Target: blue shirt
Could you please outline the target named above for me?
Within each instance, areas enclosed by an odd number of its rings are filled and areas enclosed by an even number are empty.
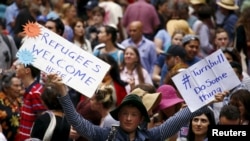
[[[167,31],[164,29],[162,29],[158,31],[154,38],[157,38],[162,40],[162,50],[167,51],[171,43],[171,38]]]
[[[126,49],[126,47],[131,46],[137,47],[140,55],[140,60],[143,67],[147,70],[150,75],[152,74],[154,65],[156,60],[157,60],[157,56],[155,44],[151,41],[147,39],[144,37],[142,37],[142,39],[138,45],[137,45],[133,42],[131,38],[125,40],[121,43]]]
[[[108,53],[108,54],[114,58],[118,64],[119,65],[120,65],[124,58],[124,54],[122,50],[117,49],[116,51]],[[93,55],[97,56],[101,53],[100,49],[96,49],[95,51],[94,49]]]
[[[16,4],[16,2],[14,2],[6,8],[5,14],[6,24],[6,28],[8,31],[10,35],[14,35],[14,31],[10,24],[11,22],[15,21],[15,19],[17,16],[20,10],[18,8]]]

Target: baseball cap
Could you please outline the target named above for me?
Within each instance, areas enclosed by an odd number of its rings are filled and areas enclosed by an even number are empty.
[[[177,45],[171,45],[165,54],[167,56],[179,56],[181,58],[185,58],[186,54],[186,50],[181,46]]]
[[[98,6],[98,1],[96,0],[91,0],[86,4],[85,8],[88,10],[90,10],[97,6]]]
[[[189,35],[185,35],[182,40],[182,44],[186,44],[188,42],[192,40],[196,40],[200,41],[199,37],[197,35],[191,34],[187,34]]]

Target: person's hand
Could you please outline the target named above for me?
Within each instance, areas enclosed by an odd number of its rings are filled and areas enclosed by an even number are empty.
[[[56,74],[48,74],[47,77],[47,81],[52,83],[55,84],[58,90],[61,95],[61,96],[65,96],[67,93],[67,89],[63,82],[61,77],[60,77]]]
[[[225,92],[217,93],[215,96],[215,101],[214,99],[213,103],[219,102],[222,102],[225,96],[226,96],[230,93],[227,91],[223,91]]]
[[[74,140],[78,139],[80,136],[77,132],[77,131],[74,130],[72,126],[71,127],[69,137]]]
[[[130,77],[132,78],[128,78],[127,82],[130,86],[132,90],[133,89],[135,85],[135,81],[134,77]]]

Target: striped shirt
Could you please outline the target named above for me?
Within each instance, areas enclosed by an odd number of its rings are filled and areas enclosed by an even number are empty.
[[[37,117],[39,113],[45,110],[46,110],[45,106],[43,105],[41,97],[40,98],[43,88],[43,87],[40,83],[36,82],[33,82],[26,90],[24,95],[23,96],[23,104],[21,108],[21,118],[20,123],[18,140],[20,141],[24,141],[26,139],[30,137],[30,133],[33,123]]]
[[[153,141],[163,141],[167,138],[173,135],[179,131],[181,127],[185,126],[192,118],[199,115],[203,113],[207,113],[210,111],[208,107],[204,107],[192,113],[190,111],[187,107],[181,110],[167,120],[162,124],[159,126],[149,129],[150,130],[137,129],[137,132],[135,141],[146,141],[144,140]],[[63,107],[66,117],[68,121],[76,130],[80,135],[85,137],[89,140],[94,141],[94,140],[99,141],[106,141],[109,135],[111,128],[102,128],[98,126],[94,125],[87,120],[82,117],[79,113],[77,113],[70,99],[69,95],[64,96],[59,98],[60,102]],[[116,141],[129,141],[128,134],[123,131],[119,126],[114,137]]]

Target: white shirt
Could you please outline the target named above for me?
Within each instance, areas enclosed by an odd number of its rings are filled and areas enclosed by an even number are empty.
[[[121,79],[126,82],[129,82],[129,79],[133,78],[136,86],[137,85],[139,84],[139,77],[137,71],[134,69],[132,73],[133,74],[129,74],[127,68],[125,67],[120,73]],[[143,67],[142,70],[144,79],[144,83],[147,83],[153,85],[153,83],[151,77],[148,73]],[[131,89],[130,85],[127,85],[125,88],[128,94],[130,93]]]

